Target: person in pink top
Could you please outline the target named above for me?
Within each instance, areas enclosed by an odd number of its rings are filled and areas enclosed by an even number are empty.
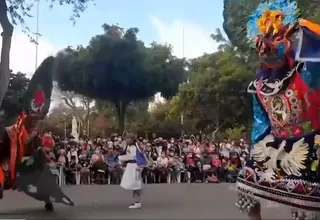
[[[223,179],[224,174],[225,172],[223,167],[222,166],[222,162],[218,155],[214,155],[212,161],[212,167],[213,165],[212,171],[215,176],[220,180]]]
[[[212,160],[212,162],[213,166],[218,168],[221,167],[222,162],[221,161],[218,156],[219,155],[215,155]]]

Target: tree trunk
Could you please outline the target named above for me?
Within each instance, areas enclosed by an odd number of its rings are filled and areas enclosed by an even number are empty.
[[[10,22],[7,15],[7,7],[6,0],[0,0],[0,23],[3,29],[2,36],[1,61],[0,59],[0,105],[1,105],[7,91],[10,79],[10,53],[11,43],[13,31],[13,26]]]
[[[120,134],[123,133],[125,130],[125,118],[127,103],[122,100],[119,100],[115,102],[115,103],[118,119],[119,132]]]

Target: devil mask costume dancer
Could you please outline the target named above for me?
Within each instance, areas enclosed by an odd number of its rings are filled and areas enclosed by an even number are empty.
[[[4,189],[17,189],[25,193],[35,199],[45,202],[45,209],[53,211],[53,202],[63,203],[67,205],[74,205],[72,201],[64,194],[59,186],[56,182],[56,177],[51,171],[47,163],[49,159],[45,151],[52,149],[53,142],[51,136],[45,135],[42,140],[38,135],[35,129],[38,121],[44,118],[48,111],[50,106],[52,89],[52,77],[55,61],[55,57],[47,57],[36,71],[31,80],[24,98],[23,106],[23,110],[17,118],[16,123],[8,127],[2,128],[0,135],[0,199],[2,199]]]
[[[283,204],[293,208],[292,215],[294,219],[300,219],[317,218],[317,214],[320,210],[320,169],[319,165],[320,155],[320,67],[320,26],[310,21],[299,18],[299,11],[296,3],[288,0],[277,0],[259,4],[257,10],[248,18],[247,31],[248,37],[256,48],[261,62],[261,66],[254,80],[249,84],[248,92],[253,94],[254,122],[252,134],[252,146],[250,152],[250,159],[239,174],[237,182],[237,189],[239,193],[239,198],[236,204],[242,211],[247,211],[251,219],[261,219],[259,200],[263,199],[277,203]],[[297,32],[298,43],[294,49],[293,36]]]

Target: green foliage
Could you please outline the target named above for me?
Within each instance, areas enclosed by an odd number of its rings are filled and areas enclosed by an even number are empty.
[[[144,100],[146,101],[141,101],[131,102],[128,106],[126,113],[126,119],[127,123],[129,123],[135,121],[142,120],[148,117],[148,108],[149,104],[148,100]]]
[[[148,120],[145,121],[145,125],[141,128],[148,132],[162,133],[173,134],[180,134],[182,129],[181,124],[180,117],[178,118],[172,118],[168,117],[168,115],[171,109],[171,104],[169,100],[168,102],[164,103],[157,103],[155,107],[149,112],[149,116]]]
[[[25,17],[32,17],[31,12],[32,9],[35,5],[36,1],[20,0],[7,0],[8,11],[10,15],[13,24],[16,25],[20,24],[26,30],[24,31],[29,31],[29,30],[25,22]],[[79,18],[81,13],[86,9],[89,2],[93,2],[95,0],[59,0],[58,3],[61,6],[67,5],[71,5],[73,7],[72,10],[72,14],[69,19],[75,23],[77,18]],[[50,8],[53,8],[55,3],[58,1],[54,0],[49,0],[50,4]]]
[[[251,113],[251,98],[246,92],[247,86],[252,76],[252,70],[247,63],[247,58],[240,53],[231,44],[221,38],[224,42],[221,46],[219,51],[212,54],[208,54],[193,60],[190,66],[190,70],[189,81],[181,85],[179,90],[178,97],[176,101],[176,111],[183,113],[186,119],[193,119],[197,121],[195,126],[197,130],[206,131],[216,131],[223,127],[238,124],[243,124],[247,123]],[[170,114],[178,114],[172,112]],[[219,37],[215,35],[213,37]]]
[[[56,135],[63,137],[65,136],[65,128],[66,130],[66,136],[70,136],[72,129],[72,125],[73,113],[71,109],[62,104],[60,104],[51,109],[50,113],[45,119],[40,121],[37,125],[38,128],[40,132],[48,132],[50,131]]]
[[[185,60],[181,60],[173,56],[170,47],[153,43],[151,47],[147,47],[137,39],[138,28],[130,28],[126,30],[116,25],[111,25],[103,24],[104,33],[93,37],[90,42],[88,48],[79,47],[75,49],[69,48],[62,52],[58,56],[59,64],[57,70],[58,73],[57,78],[59,86],[62,90],[74,91],[77,93],[96,99],[108,101],[114,104],[118,118],[120,131],[124,130],[125,115],[129,104],[134,101],[147,100],[151,98],[155,93],[160,92],[166,97],[172,97],[177,91],[180,83],[185,80],[186,76],[185,65]]]
[[[17,73],[11,73],[9,87],[1,106],[0,111],[1,113],[3,110],[3,116],[6,120],[1,123],[3,123],[7,125],[11,123],[14,119],[15,120],[19,113],[23,110],[23,106],[22,104],[24,100],[24,96],[27,90],[28,84],[29,84],[29,80],[24,73],[19,72]]]
[[[261,0],[224,0],[224,4],[223,17],[224,17],[223,28],[232,44],[237,47],[244,52],[249,53],[250,48],[247,42],[248,40],[246,37],[246,31],[247,19],[250,14],[254,12],[259,3],[267,1]],[[320,6],[318,0],[297,0],[298,7],[300,8],[302,18],[309,19],[315,22],[320,22]]]
[[[246,130],[244,126],[238,126],[240,127],[229,128],[225,130],[225,133],[226,137],[232,140],[240,140],[238,139],[243,138],[243,135]]]
[[[138,101],[129,103],[127,108],[126,115],[126,124],[130,124],[130,123],[138,121],[142,121],[149,116],[148,109],[148,107],[149,103],[147,99],[146,101]],[[117,115],[115,106],[114,104],[107,101],[96,100],[96,107],[98,111],[98,114],[103,116],[109,119],[116,119]]]

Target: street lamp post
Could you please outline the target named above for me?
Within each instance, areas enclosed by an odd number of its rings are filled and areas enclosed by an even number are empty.
[[[64,111],[63,113],[64,125],[64,137],[66,140],[67,136],[67,115]]]
[[[64,136],[66,140],[67,137],[67,124],[65,120],[64,125]]]
[[[184,45],[185,41],[184,30],[184,25],[182,28],[182,58],[184,58]],[[181,112],[181,136],[185,135],[184,134],[184,125],[183,127],[184,123],[184,114],[185,113]]]
[[[184,115],[182,112],[181,117],[181,136],[185,135],[184,134]]]

